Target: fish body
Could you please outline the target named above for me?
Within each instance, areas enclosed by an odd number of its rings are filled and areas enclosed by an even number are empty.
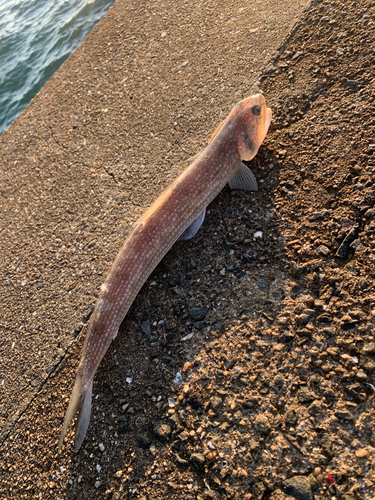
[[[204,219],[205,209],[228,182],[232,188],[257,189],[256,181],[252,173],[240,160],[252,160],[264,139],[271,121],[272,111],[266,107],[264,97],[258,94],[239,102],[215,131],[207,147],[158,198],[138,221],[117,256],[101,290],[84,343],[76,380],[62,430],[59,446],[60,451],[67,429],[75,413],[79,411],[75,435],[75,450],[79,448],[85,436],[90,421],[92,388],[94,375],[112,340],[117,334],[119,327],[136,296],[148,277],[163,257],[178,239],[189,239],[197,232]]]

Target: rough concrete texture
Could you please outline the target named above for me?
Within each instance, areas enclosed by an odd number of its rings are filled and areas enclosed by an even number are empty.
[[[366,500],[374,498],[374,375],[375,369],[374,250],[374,1],[323,0],[313,3],[284,44],[283,39],[303,5],[284,3],[220,4],[116,3],[102,22],[1,139],[4,152],[1,219],[4,285],[2,313],[5,403],[0,484],[3,498],[223,499],[284,500],[288,498]],[[205,222],[195,239],[175,245],[143,287],[100,367],[95,380],[92,421],[80,452],[73,454],[73,433],[69,431],[59,458],[56,449],[89,317],[101,283],[132,224],[165,186],[206,143],[213,129],[235,102],[257,89],[256,80],[275,114],[272,129],[251,166],[261,186],[255,195],[225,188],[208,209]],[[268,63],[260,78],[257,68]],[[173,382],[179,372],[182,384]]]

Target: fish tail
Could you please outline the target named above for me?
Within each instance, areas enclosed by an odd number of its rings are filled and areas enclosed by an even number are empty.
[[[91,408],[92,392],[93,382],[92,380],[87,389],[86,388],[81,396],[81,407],[79,413],[75,431],[75,451],[77,451],[81,445],[84,438],[85,437],[90,420],[91,412]]]
[[[69,403],[62,430],[59,443],[58,452],[60,452],[68,427],[76,412],[79,410],[79,414],[76,426],[75,443],[75,450],[77,450],[82,442],[86,433],[90,418],[91,410],[92,380],[88,387],[84,387],[82,374],[79,373],[76,380]]]

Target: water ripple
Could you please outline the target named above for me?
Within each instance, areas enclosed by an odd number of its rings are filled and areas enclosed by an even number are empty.
[[[84,38],[114,2],[113,0],[2,0],[0,7],[0,134],[12,122],[52,75],[83,40]]]

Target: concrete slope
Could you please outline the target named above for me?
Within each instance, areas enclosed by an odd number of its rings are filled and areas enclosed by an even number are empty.
[[[186,160],[202,148],[219,122],[239,100],[256,91],[260,71],[277,50],[309,2],[305,0],[252,1],[248,2],[230,1],[186,2],[160,1],[138,2],[118,0],[82,44],[50,80],[19,117],[0,137],[0,204],[0,328],[2,341],[0,347],[0,406],[1,440],[7,451],[9,432],[23,413],[18,435],[44,432],[44,426],[49,426],[43,446],[48,446],[47,456],[55,456],[57,439],[79,356],[80,348],[99,289],[120,247],[139,216],[186,165]],[[58,416],[49,414],[51,421],[37,421],[42,408],[50,406],[52,396],[58,404]],[[25,429],[30,420],[38,423],[32,431]],[[63,363],[70,347],[69,367]],[[25,483],[33,483],[34,471]],[[67,368],[62,379],[60,368]],[[62,382],[65,390],[62,400]]]

